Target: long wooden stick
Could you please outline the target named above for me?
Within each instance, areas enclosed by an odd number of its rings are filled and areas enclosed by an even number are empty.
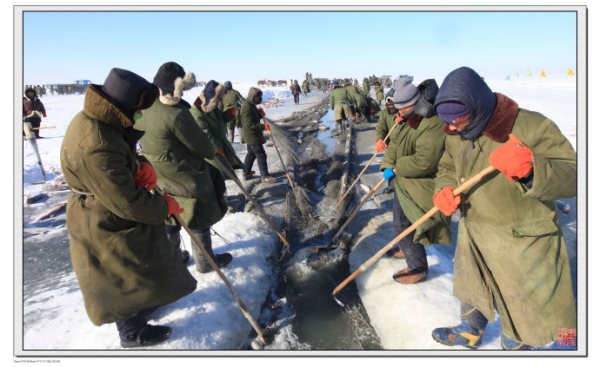
[[[332,295],[333,297],[350,282],[360,274],[369,268],[390,249],[395,245],[403,238],[416,229],[429,218],[435,214],[439,209],[435,206],[401,233],[369,259],[365,262],[333,290]],[[484,177],[496,169],[492,166],[488,166],[476,175],[468,180],[466,181],[452,192],[456,196],[480,181]]]
[[[258,324],[250,314],[246,306],[236,291],[207,251],[201,244],[198,238],[194,234],[179,214],[172,214],[177,221],[186,231],[196,246],[200,251],[212,268],[214,269],[230,291],[237,302],[244,315],[257,333],[259,340],[265,343],[263,332]],[[163,196],[162,190],[156,186],[155,186],[153,190],[161,196]]]
[[[284,250],[281,257],[290,250],[290,246],[288,241],[275,224],[265,212],[263,208],[260,205],[250,194],[245,188],[235,173],[227,169],[219,160],[219,156],[215,156],[214,162],[216,163],[220,170],[229,176],[239,187],[246,197],[250,201],[276,233],[284,245]]]
[[[285,172],[288,182],[291,188],[295,188],[294,187],[293,183],[286,166],[279,151],[278,147],[276,143],[273,135],[270,128],[269,128],[268,132],[270,136],[274,146],[277,154],[279,157],[281,163]],[[267,123],[271,124],[273,122],[264,117],[263,118],[263,119],[268,122]]]
[[[355,216],[361,208],[373,195],[386,180],[382,178],[369,192],[349,217],[346,221],[340,228],[336,234],[332,239],[329,247],[333,246],[338,240],[342,235],[344,230],[346,229],[350,222]]]
[[[336,208],[340,206],[340,205],[348,194],[364,173],[375,158],[375,157],[380,153],[376,151],[373,155],[369,161],[354,181],[342,196],[338,202]],[[383,140],[385,142],[389,137],[395,128],[399,123],[400,122],[396,122],[392,127],[386,136]]]

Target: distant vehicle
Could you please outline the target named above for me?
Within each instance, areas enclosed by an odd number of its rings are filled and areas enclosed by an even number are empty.
[[[83,85],[87,87],[88,86],[91,84],[91,80],[75,80],[75,84],[78,85]]]

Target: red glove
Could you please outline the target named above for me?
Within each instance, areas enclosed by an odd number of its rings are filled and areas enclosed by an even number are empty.
[[[46,118],[47,117],[46,113],[43,113],[43,117]]]
[[[510,181],[514,182],[529,175],[533,169],[533,152],[528,148],[514,135],[510,133],[509,137],[509,141],[499,147],[489,155],[489,160],[490,164],[507,176]]]
[[[264,124],[264,128],[266,131],[270,131],[270,125],[267,123]]]
[[[215,153],[217,155],[223,156],[222,155],[224,154],[224,150],[223,148],[219,148]]]
[[[451,186],[447,186],[440,190],[434,194],[433,199],[434,204],[444,215],[449,216],[456,211],[461,201],[460,195],[456,196],[453,193],[455,188]]]
[[[135,175],[134,180],[137,186],[145,189],[148,191],[152,190],[155,186],[157,181],[157,175],[153,167],[150,163],[146,162],[142,162],[140,165],[136,166]]]
[[[376,146],[376,151],[379,153],[383,152],[387,147],[388,146],[384,143],[383,139],[379,139],[376,141],[375,148]]]
[[[163,197],[165,200],[167,204],[168,208],[168,216],[175,214],[179,214],[183,213],[184,209],[180,207],[177,201],[166,193],[163,193]]]
[[[265,113],[263,109],[261,108],[259,108],[257,109],[259,117],[261,118],[265,117]]]

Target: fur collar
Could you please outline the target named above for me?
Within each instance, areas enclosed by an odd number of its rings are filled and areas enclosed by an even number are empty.
[[[497,103],[493,114],[482,134],[497,142],[505,142],[509,139],[509,135],[519,112],[519,106],[515,101],[500,93],[495,93],[497,98]],[[455,132],[451,132],[448,128],[448,124],[444,124],[443,131],[448,134],[456,134]]]
[[[406,123],[410,128],[415,129],[418,127],[423,117],[417,114],[413,114],[406,122]]]

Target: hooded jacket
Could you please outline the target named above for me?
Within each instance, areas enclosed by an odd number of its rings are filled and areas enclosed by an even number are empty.
[[[73,191],[68,199],[66,221],[69,237],[72,263],[82,294],[87,313],[93,324],[98,325],[123,320],[142,310],[171,303],[195,290],[196,282],[178,256],[165,234],[163,226],[168,210],[164,199],[136,186],[134,180],[136,154],[135,145],[139,136],[132,128],[134,122],[108,100],[98,85],[91,85],[86,92],[83,110],[76,115],[68,126],[62,143],[60,155],[61,166],[66,180]]]
[[[576,328],[576,316],[570,269],[565,243],[555,205],[555,199],[572,197],[577,194],[576,185],[577,171],[575,151],[553,121],[539,113],[522,109],[511,99],[482,86],[483,79],[469,68],[460,68],[448,75],[441,87],[435,105],[445,101],[459,101],[470,108],[473,120],[483,124],[484,128],[478,136],[473,129],[467,131],[468,140],[461,134],[447,134],[444,154],[440,161],[436,184],[436,192],[446,186],[456,186],[489,166],[489,154],[507,141],[511,132],[533,152],[533,182],[531,188],[519,182],[510,182],[504,174],[496,171],[487,176],[479,183],[462,194],[454,273],[454,293],[463,302],[473,305],[490,320],[495,320],[495,308],[500,315],[502,332],[511,338],[533,346],[542,346],[556,339],[561,328]]]
[[[245,143],[249,145],[260,145],[265,143],[265,140],[263,132],[265,129],[264,124],[261,123],[257,108],[252,99],[257,95],[263,93],[260,89],[252,87],[249,91],[248,96],[240,111],[240,115],[243,127],[242,136]]]

